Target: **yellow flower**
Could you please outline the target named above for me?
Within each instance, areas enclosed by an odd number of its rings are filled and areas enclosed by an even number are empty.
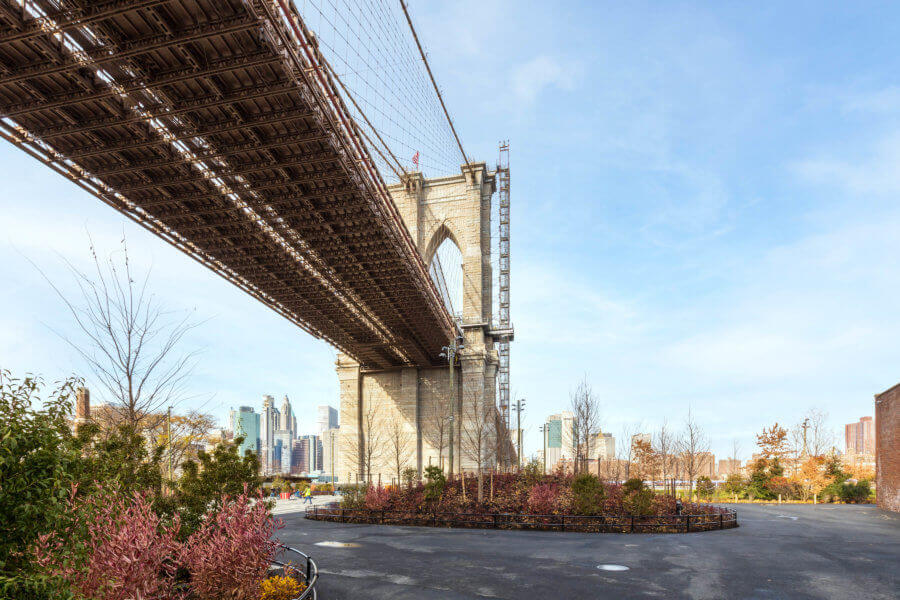
[[[262,582],[261,591],[261,600],[292,600],[298,597],[306,588],[306,584],[291,577],[281,576],[274,576],[268,578]]]

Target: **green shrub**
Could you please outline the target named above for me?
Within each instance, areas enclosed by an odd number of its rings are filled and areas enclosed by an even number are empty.
[[[356,485],[349,484],[340,486],[341,494],[341,508],[364,508],[366,499],[366,493],[368,486],[364,484]]]
[[[844,483],[841,487],[839,494],[842,501],[848,503],[863,503],[868,500],[870,493],[870,483],[866,480],[860,480],[857,484],[848,483]]]
[[[578,475],[573,479],[571,487],[573,498],[572,502],[575,514],[586,515],[592,515],[601,513],[603,501],[605,497],[605,489],[601,481],[594,475],[590,473],[583,473]]]
[[[78,482],[78,474],[85,472],[79,440],[72,435],[68,421],[79,380],[70,378],[41,400],[43,380],[29,375],[22,379],[12,378],[7,370],[0,370],[0,516],[0,573],[25,575],[31,568],[23,553],[40,535],[55,530],[64,516],[65,506],[71,487]],[[11,586],[26,585],[25,580],[15,579],[3,584]],[[40,410],[32,409],[33,404],[42,406]]]
[[[623,485],[623,493],[627,495],[628,493],[641,490],[645,488],[644,482],[639,478],[629,478]]]
[[[248,450],[243,457],[239,456],[238,449],[243,439],[239,437],[232,443],[219,443],[210,454],[202,450],[198,454],[198,462],[189,460],[184,463],[182,476],[178,483],[173,501],[174,509],[180,516],[182,524],[181,535],[187,536],[197,530],[204,516],[209,512],[216,512],[221,505],[223,495],[234,497],[246,493],[253,496],[261,487],[262,481],[258,473],[259,465],[256,456]]]
[[[431,502],[436,502],[440,500],[443,494],[446,484],[446,479],[441,469],[436,466],[428,466],[425,471],[426,484],[425,485],[425,500]]]
[[[822,489],[819,493],[819,497],[820,501],[828,503],[834,502],[841,499],[841,495],[843,491],[843,482],[833,481]]]
[[[401,478],[404,483],[408,489],[412,488],[418,476],[418,473],[416,469],[411,467],[407,467],[402,470],[401,474]]]
[[[526,487],[531,487],[541,482],[544,476],[543,469],[543,462],[533,459],[526,463],[521,469],[519,476]]]
[[[35,573],[20,573],[10,576],[0,574],[0,598],[11,600],[79,600],[77,596],[72,591],[68,583],[54,576]]]
[[[702,476],[697,479],[696,487],[698,497],[710,500],[715,490],[714,484],[708,476]]]
[[[722,487],[724,492],[730,495],[739,495],[744,493],[746,486],[746,481],[743,476],[737,473],[733,473],[728,476]]]
[[[644,488],[631,491],[626,495],[623,503],[625,508],[630,515],[641,516],[650,515],[653,511],[653,502],[655,495],[651,490]]]
[[[83,472],[80,478],[84,486],[113,484],[122,493],[128,495],[138,492],[151,492],[155,497],[161,494],[163,485],[162,468],[163,446],[156,446],[149,451],[144,437],[133,425],[119,424],[105,439],[96,424],[88,424],[81,428],[78,435],[83,449]]]

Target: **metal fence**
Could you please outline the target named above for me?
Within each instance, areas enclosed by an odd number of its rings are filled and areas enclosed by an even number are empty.
[[[651,516],[607,515],[588,516],[576,515],[537,515],[514,513],[418,513],[409,511],[316,507],[305,514],[307,519],[348,523],[406,525],[441,527],[548,530],[605,533],[685,533],[733,528],[738,526],[736,510],[715,507],[715,512],[694,514]]]
[[[281,544],[282,551],[278,556],[283,556],[283,560],[273,560],[272,563],[284,569],[289,569],[298,574],[299,574],[306,586],[302,594],[293,600],[316,600],[317,596],[316,585],[318,581],[318,569],[316,564],[310,556],[297,549]],[[288,559],[287,554],[289,553],[299,555],[302,559],[297,562]]]

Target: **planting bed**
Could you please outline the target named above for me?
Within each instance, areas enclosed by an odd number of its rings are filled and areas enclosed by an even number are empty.
[[[508,513],[426,513],[395,510],[378,510],[332,507],[317,507],[305,514],[308,519],[349,523],[404,525],[441,527],[546,530],[605,533],[686,533],[733,528],[738,526],[736,512],[730,509],[708,506],[713,511],[697,514],[642,516],[616,515],[539,515]]]

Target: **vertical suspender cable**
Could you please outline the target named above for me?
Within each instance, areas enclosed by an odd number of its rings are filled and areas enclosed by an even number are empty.
[[[419,51],[437,95],[444,113],[447,119],[462,156],[465,164],[469,163],[454,125],[445,104],[441,93],[437,85],[423,48],[420,42],[413,24],[405,2],[400,0],[400,3]]]

